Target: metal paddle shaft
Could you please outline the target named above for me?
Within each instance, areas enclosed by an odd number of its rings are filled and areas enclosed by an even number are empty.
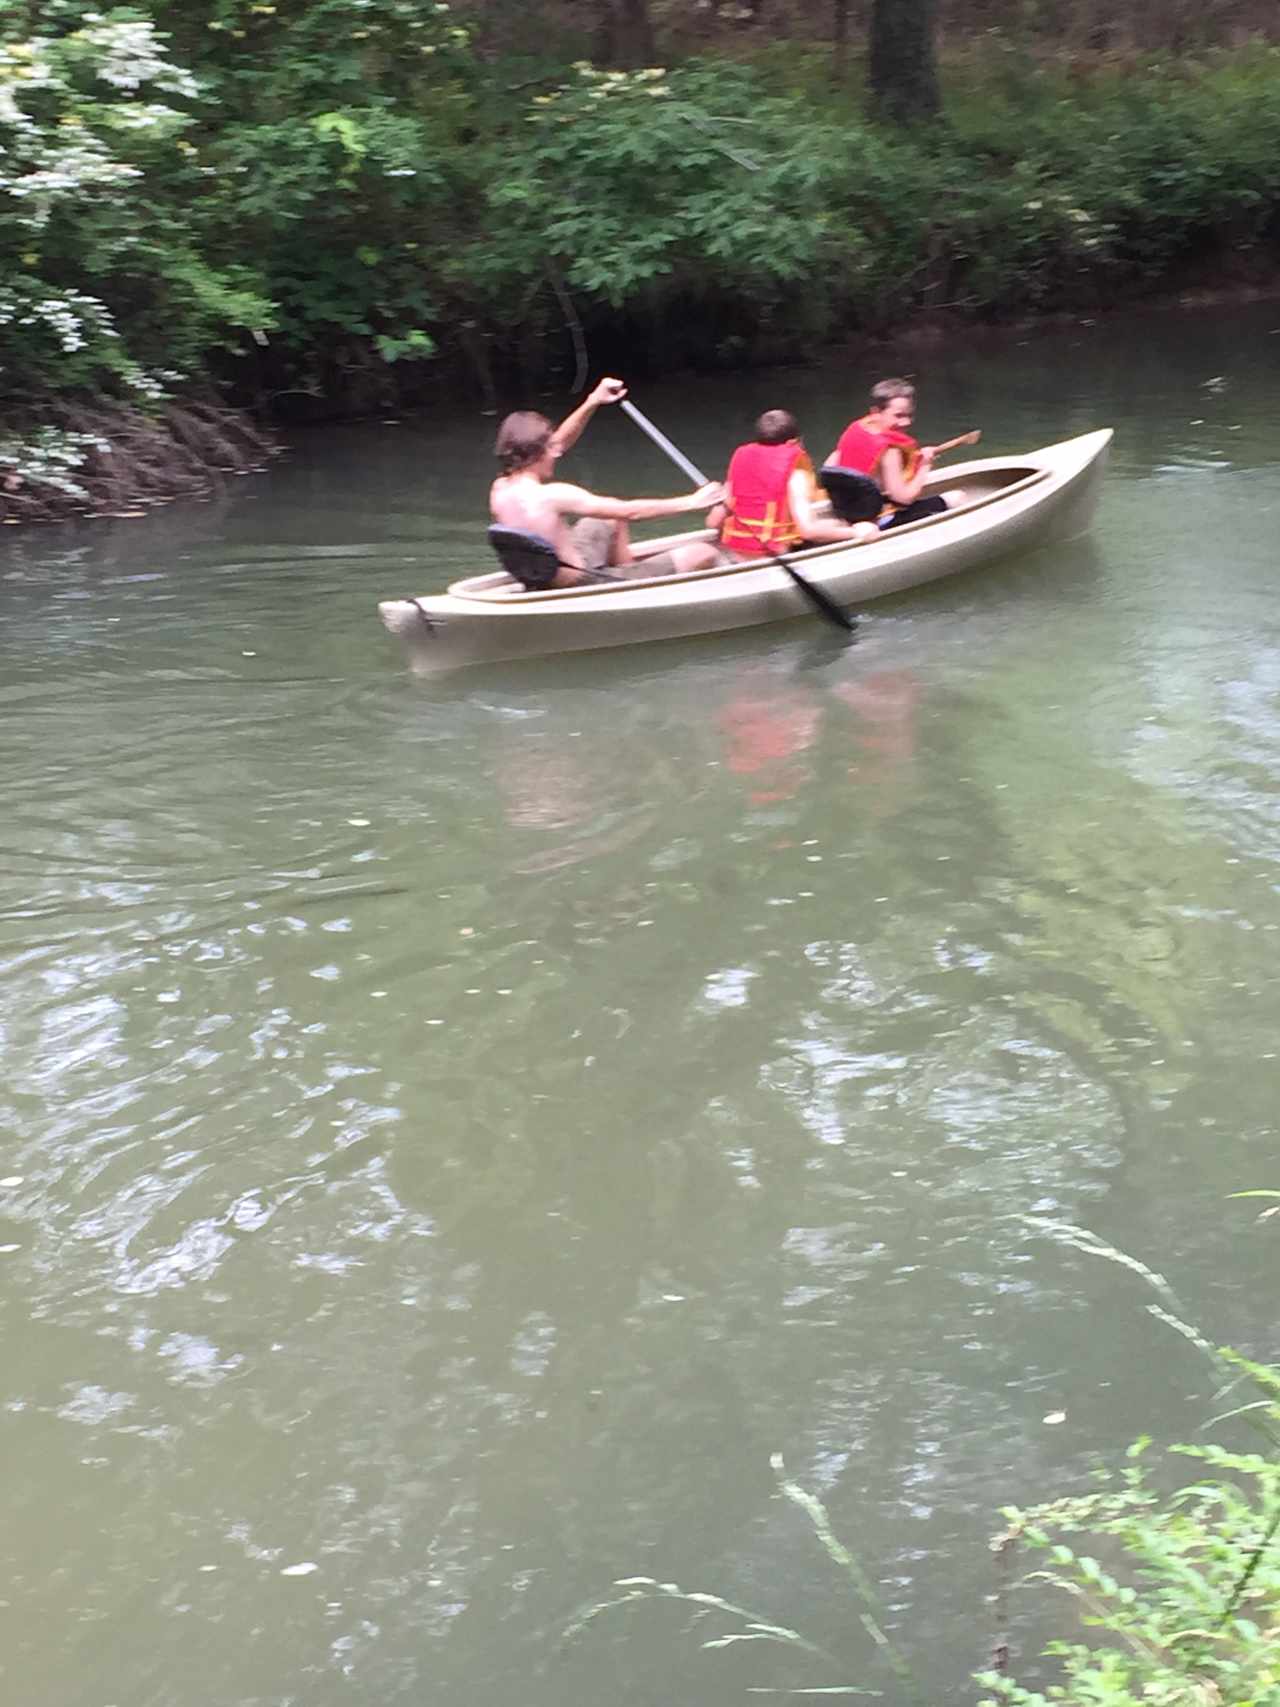
[[[708,484],[708,477],[689,461],[678,448],[635,406],[628,400],[624,399],[619,406],[682,471],[695,487]]]
[[[761,560],[760,568],[772,564],[782,568],[814,607],[830,622],[848,634],[855,632],[856,622],[836,602],[799,572],[785,556],[773,555]],[[707,485],[707,479],[659,429],[631,402],[625,399],[620,402],[621,409],[673,462],[695,486]]]

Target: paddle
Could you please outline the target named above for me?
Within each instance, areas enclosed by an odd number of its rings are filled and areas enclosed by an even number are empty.
[[[935,447],[935,457],[954,449],[977,444],[981,438],[981,429],[975,429],[944,442]]]
[[[815,608],[830,622],[848,634],[853,634],[857,623],[828,595],[806,578],[784,555],[772,555],[760,560],[758,566],[776,565],[783,569]],[[693,484],[699,486],[707,483],[706,477],[679,450],[640,410],[627,400],[622,400],[620,407],[682,471]]]

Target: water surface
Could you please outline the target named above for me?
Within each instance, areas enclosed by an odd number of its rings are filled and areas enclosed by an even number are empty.
[[[1141,1277],[1055,1239],[1045,1222],[1085,1228],[1164,1272],[1210,1338],[1274,1355],[1275,1230],[1227,1192],[1280,1182],[1275,1113],[1280,909],[1280,461],[1273,411],[1280,308],[1080,325],[938,352],[927,365],[920,426],[937,439],[979,423],[994,454],[1113,424],[1116,448],[1093,537],[873,606],[848,650],[809,619],[740,636],[415,679],[374,618],[378,597],[433,590],[475,563],[493,422],[469,413],[308,435],[270,475],[142,520],[23,532],[0,540],[0,867],[0,1312],[7,1353],[1,1670],[8,1699],[64,1707],[422,1703],[729,1707],[752,1686],[869,1685],[905,1702],[800,1510],[779,1496],[770,1454],[824,1502],[877,1585],[887,1627],[935,1703],[964,1703],[998,1628],[987,1542],[1000,1504],[1064,1490],[1140,1431],[1186,1437],[1212,1415],[1212,1378],[1193,1348],[1152,1317]],[[716,469],[760,407],[788,403],[822,455],[872,377],[835,358],[812,369],[653,389],[638,400],[696,462]],[[701,1651],[733,1622],[669,1604],[623,1608],[562,1639],[576,1613],[634,1574],[710,1591],[802,1629],[836,1664],[760,1644]],[[619,416],[600,416],[564,471],[605,491],[673,491],[678,479]],[[1019,1602],[1014,1639],[1029,1644],[1043,1622]]]

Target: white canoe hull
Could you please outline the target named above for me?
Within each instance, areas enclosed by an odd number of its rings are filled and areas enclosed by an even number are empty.
[[[805,616],[817,621],[812,606],[781,567],[769,564],[707,571],[691,575],[542,592],[527,592],[498,572],[457,582],[444,594],[382,601],[378,611],[387,629],[405,641],[414,667],[426,669],[707,634]],[[790,554],[798,570],[847,609],[1008,555],[1079,535],[1091,524],[1112,432],[1105,428],[1017,457],[986,458],[963,463],[935,476],[934,489],[964,488],[970,501],[949,514],[893,530],[867,545],[832,544]],[[645,544],[658,550],[678,541],[711,538],[707,533],[689,533]]]

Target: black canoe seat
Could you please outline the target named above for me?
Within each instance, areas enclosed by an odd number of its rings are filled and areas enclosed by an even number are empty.
[[[535,532],[495,525],[488,528],[488,540],[509,575],[528,590],[545,590],[551,587],[561,566],[553,541]]]
[[[833,511],[839,520],[847,524],[877,520],[885,503],[882,492],[874,480],[864,473],[837,465],[825,465],[819,470],[818,479],[830,498]]]

